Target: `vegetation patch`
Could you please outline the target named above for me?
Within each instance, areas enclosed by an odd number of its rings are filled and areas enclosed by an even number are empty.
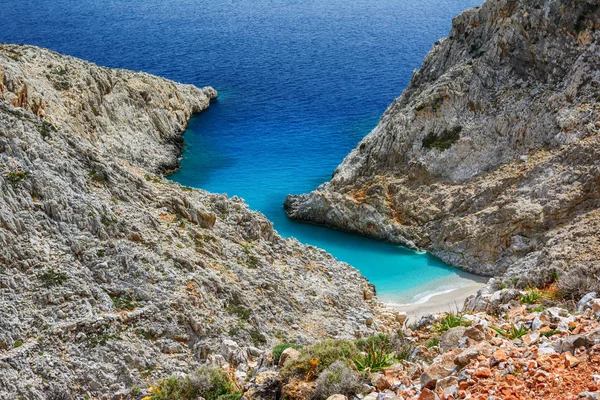
[[[528,331],[524,326],[517,327],[517,326],[513,324],[508,330],[504,330],[498,327],[495,327],[491,326],[490,328],[495,331],[502,336],[503,336],[510,339],[518,339],[524,336],[529,333],[529,329]]]
[[[30,172],[28,171],[17,171],[13,172],[8,172],[5,176],[5,177],[10,184],[14,187],[18,186],[22,181],[26,179],[30,176]]]
[[[92,181],[102,185],[106,185],[108,182],[108,178],[106,174],[102,171],[97,171],[95,170],[88,173],[88,176]]]
[[[43,287],[50,288],[55,286],[59,286],[63,284],[68,280],[68,276],[63,272],[49,269],[36,276],[41,283]]]
[[[226,311],[231,314],[234,315],[243,320],[247,320],[249,319],[251,314],[251,310],[242,306],[237,304],[234,304],[227,307]]]
[[[317,376],[324,370],[335,362],[340,361],[347,363],[360,356],[359,350],[354,343],[346,340],[334,340],[330,339],[302,348],[298,360],[287,362],[283,368],[282,375],[285,376],[299,375],[309,380]]]
[[[451,312],[446,314],[444,318],[440,321],[434,324],[434,328],[437,332],[441,333],[445,332],[451,328],[462,326],[466,327],[471,325],[471,322],[464,320],[464,313],[455,312]]]
[[[241,395],[236,386],[218,367],[210,366],[204,366],[196,373],[184,378],[171,377],[161,381],[156,385],[150,387],[149,394],[144,400],[195,400],[202,397],[206,400],[239,400]]]
[[[437,149],[443,151],[449,148],[460,139],[460,134],[462,130],[462,126],[457,126],[450,129],[446,129],[441,133],[439,135],[433,132],[428,133],[422,140],[422,147],[429,150],[433,149]]]
[[[319,376],[316,382],[316,398],[324,400],[335,394],[341,394],[349,398],[354,395],[362,391],[362,385],[359,376],[347,366],[345,362],[341,361],[336,361],[322,372]]]
[[[133,298],[130,294],[126,293],[127,294],[123,294],[112,296],[110,296],[116,309],[121,310],[126,310],[130,311],[135,309],[137,306]]]

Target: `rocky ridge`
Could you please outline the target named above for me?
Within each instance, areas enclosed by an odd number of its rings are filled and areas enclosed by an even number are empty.
[[[574,268],[591,269],[600,257],[600,138],[600,7],[596,1],[551,0],[488,0],[481,7],[467,10],[454,19],[449,37],[436,43],[402,95],[387,110],[376,127],[346,158],[336,170],[332,179],[309,194],[287,197],[285,204],[288,214],[292,218],[374,237],[383,240],[427,250],[451,264],[479,274],[502,275],[521,280],[521,286],[543,283],[558,272]]]
[[[164,179],[160,174],[177,166],[181,136],[190,117],[206,108],[217,93],[211,88],[200,89],[142,73],[109,69],[36,47],[1,44],[0,49],[0,285],[0,399],[93,398],[135,398],[134,390],[166,376],[188,373],[209,360],[215,365],[233,365],[236,377],[242,380],[252,375],[265,356],[264,350],[284,340],[303,344],[328,337],[353,338],[399,328],[403,317],[384,309],[374,296],[374,289],[353,267],[339,262],[321,250],[280,237],[265,216],[249,210],[242,200],[184,187]]]

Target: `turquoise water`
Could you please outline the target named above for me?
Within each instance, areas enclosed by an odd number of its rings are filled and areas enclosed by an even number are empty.
[[[108,66],[140,70],[199,86],[212,85],[220,92],[220,98],[209,111],[192,120],[185,137],[187,144],[181,170],[171,177],[183,184],[245,198],[251,207],[267,215],[280,233],[323,248],[356,267],[375,284],[381,297],[387,302],[404,303],[422,300],[432,293],[445,291],[467,284],[464,275],[426,254],[420,254],[395,246],[318,227],[294,223],[286,219],[282,204],[287,194],[308,192],[327,180],[340,161],[375,125],[386,108],[402,91],[434,42],[448,34],[452,18],[466,8],[480,4],[481,0],[133,0],[52,0],[1,0],[0,41],[38,45]]]

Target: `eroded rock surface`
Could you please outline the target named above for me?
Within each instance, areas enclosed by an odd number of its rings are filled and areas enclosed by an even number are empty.
[[[285,206],[290,217],[371,236],[383,240],[426,249],[453,265],[481,274],[498,275],[510,268],[509,275],[542,281],[552,270],[595,263],[600,254],[600,138],[600,8],[596,1],[557,0],[488,0],[482,7],[467,10],[454,19],[449,37],[436,43],[402,95],[386,111],[379,124],[346,158],[336,170],[332,180],[309,194],[288,197]]]
[[[231,362],[252,368],[266,348],[281,340],[303,343],[326,337],[353,337],[394,328],[395,315],[383,314],[371,286],[355,269],[320,250],[280,237],[265,216],[249,210],[242,200],[186,188],[155,174],[176,166],[181,135],[191,115],[205,109],[217,93],[211,88],[200,89],[141,73],[106,68],[30,46],[0,45],[0,399],[43,399],[55,389],[83,398],[119,398],[160,378],[190,372],[207,359],[216,364]],[[247,370],[238,371],[242,380]]]

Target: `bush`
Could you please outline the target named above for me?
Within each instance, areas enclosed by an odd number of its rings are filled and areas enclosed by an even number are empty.
[[[510,329],[506,331],[498,327],[490,327],[491,329],[495,331],[501,335],[510,339],[518,339],[524,336],[530,332],[523,326],[517,328],[517,326],[513,324]]]
[[[525,295],[521,296],[520,299],[521,302],[527,304],[534,304],[538,302],[543,297],[542,293],[538,290],[534,288],[528,288]]]
[[[288,343],[277,344],[273,349],[272,352],[274,359],[274,363],[278,363],[282,353],[288,348],[300,349],[302,347],[299,345]]]
[[[472,324],[468,321],[464,321],[464,313],[458,313],[450,312],[439,322],[434,325],[435,330],[439,332],[444,332],[452,328],[462,326],[469,326]]]
[[[144,399],[151,400],[194,400],[200,396],[208,400],[239,400],[241,397],[241,393],[237,392],[235,386],[228,378],[218,367],[210,366],[204,366],[197,372],[189,377],[181,378],[171,377],[163,380],[156,386],[151,386],[150,391],[150,395]]]
[[[593,266],[589,265],[585,266],[580,265],[572,268],[560,275],[558,282],[558,288],[564,297],[577,301],[586,294],[590,292],[595,292],[600,293],[600,264]]]
[[[302,348],[298,360],[286,363],[281,373],[285,377],[292,375],[304,375],[308,380],[320,374],[325,369],[337,361],[349,362],[353,359],[359,357],[359,351],[355,344],[346,340],[331,340],[331,339]]]
[[[438,149],[443,151],[449,148],[460,139],[460,133],[462,130],[462,126],[457,126],[450,129],[446,129],[438,135],[433,132],[428,133],[422,140],[422,147],[428,149]]]
[[[389,366],[393,363],[393,355],[388,353],[383,345],[375,341],[371,341],[366,346],[366,354],[358,357],[353,360],[356,367],[359,371],[377,372]]]
[[[316,382],[316,397],[319,399],[325,399],[334,394],[342,394],[349,397],[360,392],[362,386],[359,377],[352,371],[348,367],[344,361],[337,360],[323,371],[319,376]]]
[[[382,334],[377,334],[379,335],[372,336],[365,339],[359,339],[355,341],[356,346],[362,351],[367,351],[373,346],[383,351],[388,352],[392,351],[393,347],[392,341],[388,335]]]

